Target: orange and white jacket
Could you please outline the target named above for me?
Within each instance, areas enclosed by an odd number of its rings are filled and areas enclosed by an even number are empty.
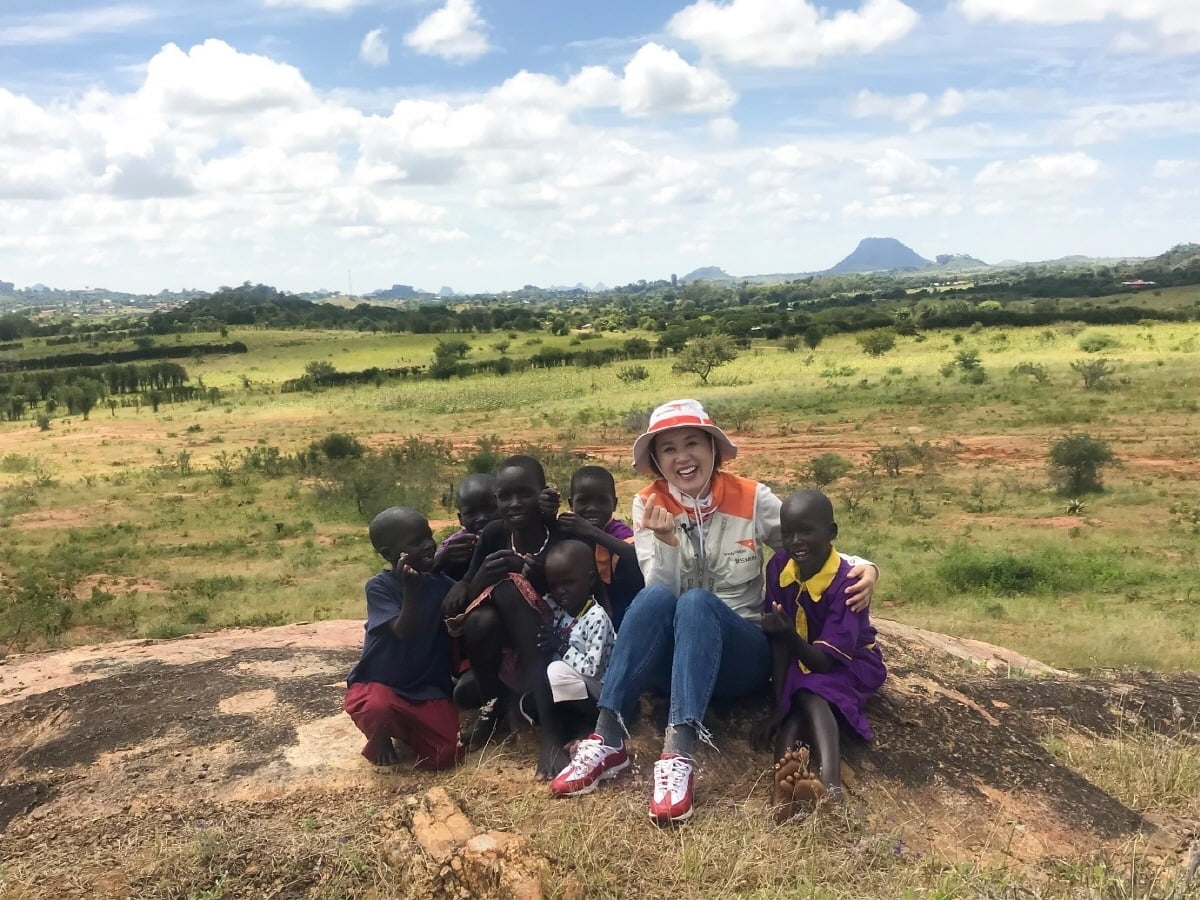
[[[719,471],[712,479],[711,504],[717,507],[706,522],[697,525],[687,511],[691,506],[690,498],[685,499],[663,479],[657,480],[634,496],[631,522],[634,528],[634,541],[646,586],[661,585],[677,595],[695,587],[710,591],[739,616],[756,622],[762,617],[764,589],[763,546],[776,551],[782,547],[780,524],[781,501],[765,484]],[[657,539],[652,530],[640,526],[649,495],[657,494],[656,504],[672,513],[676,522],[677,547]],[[846,556],[852,566],[870,561]]]

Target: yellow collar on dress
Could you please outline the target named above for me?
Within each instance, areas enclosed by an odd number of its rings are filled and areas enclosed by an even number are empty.
[[[795,584],[799,585],[801,591],[807,592],[814,603],[819,602],[823,594],[830,586],[837,574],[840,564],[840,557],[835,548],[831,547],[830,553],[821,569],[809,579],[805,580],[800,576],[799,568],[795,560],[790,559],[781,571],[779,577],[779,586],[786,587]]]

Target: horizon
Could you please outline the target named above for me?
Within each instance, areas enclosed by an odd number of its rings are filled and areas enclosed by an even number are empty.
[[[1200,170],[1200,23],[1189,0],[1159,0],[1131,10],[1100,0],[1066,9],[1054,0],[996,0],[837,0],[820,8],[805,0],[616,0],[602,9],[523,0],[219,0],[199,11],[160,1],[16,0],[0,18],[0,120],[7,137],[0,149],[0,279],[24,285],[96,285],[142,295],[256,282],[297,293],[363,285],[413,284],[465,294],[509,292],[527,284],[626,284],[716,266],[732,273],[814,273],[851,253],[863,234],[891,235],[924,257],[964,253],[985,261],[1150,257],[1192,231]]]

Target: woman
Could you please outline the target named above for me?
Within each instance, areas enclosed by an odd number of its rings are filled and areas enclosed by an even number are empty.
[[[635,544],[647,586],[633,600],[618,636],[599,702],[600,711],[595,733],[578,745],[572,761],[551,782],[557,796],[585,794],[629,765],[622,715],[648,687],[670,691],[670,713],[663,753],[655,764],[650,816],[661,824],[684,821],[692,814],[694,751],[697,740],[713,743],[701,720],[711,697],[739,698],[767,687],[772,657],[761,623],[764,587],[761,548],[780,549],[780,500],[766,485],[720,471],[722,463],[737,456],[737,448],[694,399],[663,404],[652,412],[648,429],[633,445],[633,463],[637,471],[657,479],[634,498]],[[871,563],[848,556],[857,583],[850,592],[853,609],[867,606],[879,573]]]

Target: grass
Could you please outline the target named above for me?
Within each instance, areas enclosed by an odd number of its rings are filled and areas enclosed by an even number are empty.
[[[434,336],[232,330],[228,339],[247,342],[250,354],[205,358],[193,374],[227,390],[221,401],[99,411],[88,422],[59,416],[48,433],[24,423],[0,423],[0,572],[39,572],[73,586],[68,628],[40,639],[0,637],[9,648],[128,635],[161,636],[234,625],[360,615],[361,583],[376,565],[362,524],[377,505],[409,501],[427,510],[437,529],[454,520],[444,498],[474,460],[532,447],[561,487],[586,453],[616,472],[622,509],[642,483],[627,467],[628,447],[652,406],[667,397],[698,395],[748,451],[733,468],[787,491],[806,483],[809,460],[823,453],[837,453],[852,469],[826,487],[837,505],[844,548],[878,559],[885,571],[876,611],[914,624],[1001,643],[1059,666],[1120,665],[1188,669],[1200,655],[1200,591],[1192,512],[1199,507],[1196,348],[1200,326],[1161,323],[1096,329],[1120,344],[1112,391],[1084,391],[1069,363],[1083,356],[1078,328],[964,330],[899,338],[897,348],[875,359],[860,352],[849,335],[828,337],[815,352],[787,352],[763,342],[713,374],[708,386],[672,372],[670,359],[645,360],[650,378],[627,385],[616,378],[621,367],[542,369],[493,378],[409,381],[281,395],[276,386],[318,358],[344,369],[421,363],[432,354]],[[1074,429],[1109,440],[1122,464],[1106,473],[1106,493],[1084,498],[1081,516],[1065,517],[1068,502],[1049,487],[1045,466],[1049,445]],[[297,468],[296,456],[333,431],[353,435],[368,447],[370,466],[318,473]],[[987,380],[976,386],[940,369],[964,350],[977,350]],[[473,358],[494,355],[496,335],[469,336]],[[1012,372],[1023,362],[1040,367],[1045,383]],[[405,442],[419,436],[431,449],[406,456]],[[620,333],[588,345],[623,341]],[[544,346],[570,342],[545,335]],[[96,602],[93,586],[112,599]]]

